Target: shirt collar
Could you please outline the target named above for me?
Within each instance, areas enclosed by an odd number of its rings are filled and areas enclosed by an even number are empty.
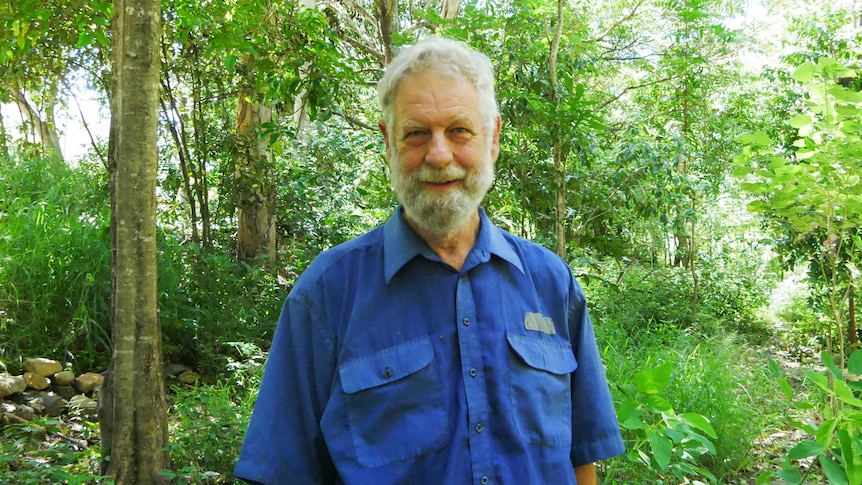
[[[408,262],[418,255],[432,255],[431,251],[425,242],[409,226],[403,218],[403,209],[400,205],[384,226],[384,273],[386,284]],[[483,209],[479,208],[480,222],[480,231],[475,246],[471,252],[482,251],[495,255],[515,266],[523,275],[524,271],[520,259],[509,244],[503,234],[502,230],[492,224],[486,215]]]

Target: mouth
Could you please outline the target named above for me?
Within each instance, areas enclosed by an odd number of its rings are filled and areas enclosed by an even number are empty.
[[[426,188],[433,190],[446,190],[455,187],[461,183],[461,179],[453,179],[455,180],[439,181],[427,181],[423,182]]]

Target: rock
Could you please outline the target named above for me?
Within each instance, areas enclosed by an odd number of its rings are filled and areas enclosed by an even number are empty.
[[[48,378],[33,372],[25,372],[23,376],[25,382],[27,387],[31,389],[40,390],[44,390],[50,386],[50,382]]]
[[[57,395],[65,399],[70,400],[73,398],[71,397],[78,395],[77,391],[70,385],[55,385],[51,388]]]
[[[27,405],[8,402],[0,403],[0,408],[2,412],[14,415],[26,421],[34,420],[35,416],[35,412],[33,408]]]
[[[4,398],[7,396],[24,392],[27,386],[23,376],[13,376],[5,373],[0,375],[0,398]]]
[[[74,386],[80,394],[88,394],[96,388],[101,386],[104,382],[104,376],[98,373],[88,372],[77,377],[74,381]]]
[[[32,358],[30,359],[26,359],[23,364],[25,371],[32,372],[45,377],[49,377],[62,370],[63,368],[61,364],[57,361],[43,358]]]
[[[191,369],[185,365],[173,363],[167,363],[165,366],[165,376],[178,376],[183,373],[187,371],[191,371]]]
[[[41,414],[53,417],[58,417],[67,403],[67,401],[51,392],[43,391],[28,391],[23,394],[25,403]]]
[[[56,386],[69,386],[74,381],[75,377],[74,373],[68,370],[64,370],[56,373],[53,377],[53,381]]]
[[[193,371],[189,370],[180,374],[178,377],[181,382],[188,384],[192,384],[200,380],[200,375]]]
[[[94,399],[92,399],[80,394],[78,394],[69,400],[68,407],[75,412],[81,415],[88,416],[92,416],[97,414],[98,402]]]

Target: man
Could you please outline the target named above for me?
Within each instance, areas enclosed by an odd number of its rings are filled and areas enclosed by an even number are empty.
[[[259,395],[235,475],[252,483],[278,484],[461,485],[595,484],[594,462],[622,453],[623,446],[583,294],[566,264],[547,249],[517,238],[492,225],[478,206],[493,182],[501,123],[494,96],[492,66],[487,57],[451,40],[432,37],[404,50],[388,67],[377,88],[384,118],[379,125],[384,138],[393,187],[402,205],[384,226],[321,254],[301,276],[288,297],[275,334]]]

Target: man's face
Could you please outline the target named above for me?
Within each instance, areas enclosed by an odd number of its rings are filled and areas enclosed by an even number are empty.
[[[499,118],[490,134],[480,112],[477,95],[473,86],[466,80],[452,78],[430,69],[419,73],[409,74],[402,79],[395,97],[395,126],[388,127],[381,121],[380,128],[384,135],[391,171],[392,185],[409,218],[426,230],[433,233],[449,233],[462,227],[474,216],[482,199],[494,180],[493,166],[499,153]]]

